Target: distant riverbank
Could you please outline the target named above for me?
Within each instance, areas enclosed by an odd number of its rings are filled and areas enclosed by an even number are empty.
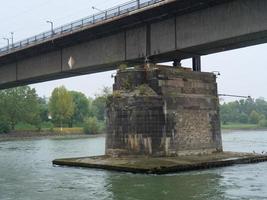
[[[260,127],[259,125],[255,124],[227,124],[225,125],[221,125],[221,129],[224,130],[267,130],[267,127]]]
[[[59,139],[63,138],[66,139],[85,138],[95,137],[99,136],[103,136],[104,134],[93,135],[85,134],[79,132],[75,133],[69,133],[51,132],[36,132],[28,131],[30,132],[25,131],[21,132],[19,131],[15,131],[17,132],[13,132],[6,134],[0,134],[0,142],[3,141],[25,140],[34,139],[45,139],[49,138],[54,139]]]
[[[57,128],[52,131],[39,131],[41,132],[35,131],[16,131],[6,134],[0,134],[0,142],[3,141],[23,140],[36,139],[45,139],[49,138],[54,139],[60,139],[64,138],[65,139],[86,138],[102,136],[106,136],[103,134],[91,135],[83,133],[82,129],[80,128],[64,128],[62,132],[61,132],[59,128]],[[221,125],[221,129],[224,131],[241,130],[267,130],[267,128],[264,128],[260,127],[256,124],[229,124],[225,125]]]

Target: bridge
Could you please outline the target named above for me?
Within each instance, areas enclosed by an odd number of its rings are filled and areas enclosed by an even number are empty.
[[[89,17],[71,23],[55,29],[32,37],[0,49],[0,89],[62,78],[105,71],[114,69],[123,63],[130,65],[142,63],[146,61],[154,63],[170,61],[175,61],[176,65],[181,60],[187,58],[193,58],[193,70],[201,71],[200,56],[212,53],[263,43],[267,41],[267,2],[262,0],[139,0],[135,0]]]

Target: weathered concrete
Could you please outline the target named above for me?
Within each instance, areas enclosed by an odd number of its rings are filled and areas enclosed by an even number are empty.
[[[91,25],[81,30],[40,43],[28,47],[5,55],[0,55],[0,88],[5,88],[67,77],[106,71],[116,68],[117,64],[124,63],[143,63],[146,58],[155,63],[157,62],[172,61],[176,59],[190,58],[203,55],[251,45],[263,43],[267,41],[267,1],[263,0],[181,0],[166,0],[153,6],[149,6],[145,9],[137,12],[132,12],[98,24]],[[73,67],[68,66],[70,58],[73,58]]]
[[[222,151],[218,101],[216,78],[214,74],[208,73],[194,72],[184,68],[174,68],[159,66],[155,66],[148,69],[133,69],[119,70],[115,80],[113,95],[109,97],[107,105],[107,127],[106,154],[111,156],[126,155],[174,156],[186,154],[202,154]]]
[[[62,166],[83,167],[89,168],[110,170],[124,172],[140,173],[155,174],[163,174],[181,172],[185,171],[196,170],[219,167],[229,166],[239,164],[243,164],[263,162],[267,161],[267,155],[263,155],[243,153],[225,152],[223,153],[218,153],[206,155],[187,156],[171,157],[162,157],[160,158],[140,156],[137,157],[131,156],[118,157],[116,158],[108,156],[84,157],[80,158],[76,158],[58,159],[53,161],[53,164]]]

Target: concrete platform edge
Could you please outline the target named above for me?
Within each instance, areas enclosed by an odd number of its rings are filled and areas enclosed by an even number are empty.
[[[99,159],[103,159],[105,156],[86,157],[82,158],[75,158],[57,159],[52,161],[53,165],[63,166],[88,168],[108,170],[122,172],[138,173],[151,174],[162,174],[175,173],[195,170],[199,170],[213,168],[230,166],[240,164],[246,164],[263,162],[267,161],[267,155],[255,154],[257,155],[250,155],[242,157],[231,157],[226,159],[206,161],[202,162],[186,164],[174,164],[173,166],[169,166],[159,165],[155,167],[147,168],[128,166],[127,165],[121,166],[114,164],[109,164],[104,162],[100,164],[98,164],[91,162],[80,162],[76,159],[84,159],[88,158]],[[156,158],[159,159],[161,158]],[[149,162],[149,158],[148,159]]]

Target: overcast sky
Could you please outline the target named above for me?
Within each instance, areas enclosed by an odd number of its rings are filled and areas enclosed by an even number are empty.
[[[54,21],[56,27],[92,14],[96,12],[90,8],[94,6],[102,10],[127,1],[123,0],[46,0],[29,0],[25,1],[19,0],[11,0],[13,1],[2,0],[0,8],[0,20],[1,24],[0,29],[0,38],[5,37],[10,37],[10,32],[14,32],[15,42],[50,29],[50,25],[46,23],[46,19]],[[219,89],[220,93],[244,95],[250,95],[255,98],[259,97],[263,97],[267,99],[267,79],[266,75],[267,59],[267,44],[260,45],[206,56],[202,58],[203,71],[220,71],[221,75],[218,79]],[[107,72],[102,73],[52,81],[32,85],[37,91],[40,96],[49,96],[54,88],[61,85],[65,85],[68,89],[80,91],[84,93],[88,96],[93,96],[100,91],[103,86],[111,86],[113,82],[111,74],[115,72]],[[191,61],[187,60],[182,62],[184,66],[191,66]],[[6,42],[1,39],[0,46],[5,46]]]

